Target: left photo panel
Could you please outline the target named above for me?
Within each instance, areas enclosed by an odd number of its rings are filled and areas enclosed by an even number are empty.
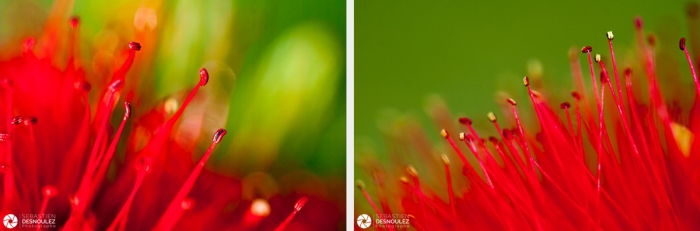
[[[4,217],[2,229],[23,230],[345,230],[346,198],[346,2],[341,0],[323,1],[224,0],[200,1],[128,0],[108,1],[59,0],[0,1],[0,182],[0,217]]]

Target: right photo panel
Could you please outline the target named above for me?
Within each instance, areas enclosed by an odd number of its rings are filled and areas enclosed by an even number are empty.
[[[369,1],[359,0],[355,2],[354,145],[354,195],[354,230],[700,230],[700,84],[696,71],[700,66],[700,6],[697,1],[663,1],[572,2],[534,1],[505,3],[499,2]]]

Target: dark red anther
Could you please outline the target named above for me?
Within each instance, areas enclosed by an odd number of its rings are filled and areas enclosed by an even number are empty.
[[[570,108],[570,104],[569,102],[565,102],[560,105],[561,109],[566,109]]]
[[[15,116],[17,117],[12,118],[11,123],[13,125],[18,125],[22,123],[23,119],[23,117],[19,116]]]
[[[213,137],[213,142],[217,144],[220,143],[224,136],[226,135],[227,131],[224,129],[222,128],[217,130]]]
[[[130,103],[126,102],[124,102],[125,113],[124,118],[125,119],[126,119],[130,118],[131,112],[131,108]]]
[[[581,100],[581,96],[578,92],[574,91],[573,90],[571,94],[577,101]]]
[[[71,16],[69,23],[70,23],[70,27],[74,29],[78,27],[79,25],[79,21],[80,21],[78,16],[73,16],[72,18]]]
[[[491,136],[488,138],[490,142],[491,142],[495,145],[499,144],[498,143],[498,139],[492,136]]]
[[[124,85],[124,81],[120,79],[118,79],[116,80],[110,84],[109,89],[111,92],[115,92],[120,90],[122,89]]]
[[[630,76],[632,71],[631,68],[627,67],[629,68],[626,68],[624,72],[625,76]]]
[[[641,17],[637,16],[635,19],[635,24],[636,28],[641,29],[642,27],[643,26]]]
[[[586,46],[581,49],[582,53],[587,53],[592,52],[592,47],[590,46]]]
[[[516,106],[517,105],[516,101],[511,98],[508,98],[506,101],[513,106]]]
[[[38,118],[37,118],[33,116],[29,116],[31,117],[24,118],[23,121],[22,121],[25,126],[30,126],[34,125],[38,123]]]
[[[685,38],[681,38],[679,42],[679,47],[681,50],[685,50],[686,46],[685,44],[686,40]]]
[[[199,73],[200,73],[200,80],[199,84],[200,86],[204,86],[208,83],[209,77],[208,71],[204,68],[202,68]]]
[[[600,75],[600,79],[602,84],[606,84],[608,81],[609,80],[607,74],[605,72],[601,71]]]
[[[141,50],[141,46],[140,43],[136,42],[130,42],[129,44],[129,48],[132,50],[139,51]]]
[[[464,117],[462,117],[458,119],[459,123],[465,125],[470,125],[472,124],[472,120],[468,118]]]

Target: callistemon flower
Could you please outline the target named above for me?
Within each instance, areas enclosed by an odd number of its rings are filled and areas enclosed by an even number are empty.
[[[523,82],[529,97],[517,99],[503,96],[499,101],[503,111],[498,118],[495,113],[485,112],[483,117],[452,119],[443,105],[434,105],[430,111],[441,129],[424,136],[416,122],[403,122],[387,133],[389,167],[369,158],[358,162],[372,178],[373,186],[358,179],[358,188],[376,214],[407,214],[412,227],[422,230],[700,230],[700,84],[695,72],[698,60],[692,56],[684,38],[680,40],[680,48],[689,63],[679,70],[691,74],[695,84],[692,92],[682,92],[692,88],[679,85],[664,89],[659,82],[677,75],[660,71],[655,37],[645,37],[641,19],[636,19],[637,55],[623,66],[616,62],[613,46],[613,32],[606,32],[609,48],[602,49],[608,58],[594,54],[592,47],[586,46],[570,55],[575,87],[570,99],[557,102],[548,97],[538,78],[524,77]],[[430,136],[441,138],[444,154],[436,151],[430,143]],[[582,74],[579,59],[588,60],[590,76]],[[405,227],[372,224],[384,230],[397,230]],[[691,28],[691,38],[697,39],[697,28]],[[692,15],[691,22],[697,22],[697,9]],[[695,41],[696,51],[700,45]]]
[[[146,108],[133,108],[142,115],[132,117],[131,99],[140,97],[122,92],[128,81],[127,74],[142,46],[136,42],[124,44],[122,50],[127,54],[123,64],[111,75],[103,78],[104,86],[90,86],[77,51],[78,19],[73,17],[70,22],[68,49],[65,53],[54,42],[41,48],[44,53],[63,55],[68,64],[60,68],[50,54],[39,58],[35,53],[35,39],[29,38],[21,45],[22,53],[7,60],[0,61],[0,117],[3,121],[0,125],[2,214],[55,214],[55,224],[39,228],[62,228],[66,230],[142,230],[199,229],[203,230],[224,229],[246,230],[262,228],[282,230],[292,226],[294,217],[309,202],[309,198],[299,195],[287,197],[274,196],[269,199],[243,200],[241,196],[241,182],[235,178],[217,173],[205,167],[207,160],[227,132],[223,129],[215,130],[200,138],[201,142],[210,142],[209,148],[202,154],[172,139],[173,129],[200,88],[206,87],[210,75],[205,68],[191,75],[200,79],[198,84],[192,87],[182,105],[172,112],[165,111],[162,104],[150,110]],[[96,103],[89,102],[89,94],[98,95]],[[90,89],[105,89],[98,93],[92,93]],[[112,124],[113,116],[121,119]],[[127,137],[127,141],[120,142],[120,137]],[[318,211],[325,210],[322,204]]]

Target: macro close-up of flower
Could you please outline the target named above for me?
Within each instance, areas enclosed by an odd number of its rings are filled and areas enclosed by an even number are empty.
[[[0,172],[2,179],[0,208],[4,229],[70,230],[336,230],[344,228],[345,194],[345,1],[320,2],[308,0],[291,3],[272,1],[136,1],[130,0],[107,2],[57,0],[53,1],[20,0],[0,2],[0,128]]]
[[[700,66],[700,6],[693,2],[645,3],[535,3],[504,5],[484,3],[480,5],[408,3],[399,9],[382,3],[359,2],[357,8],[356,84],[355,133],[355,230],[580,230],[700,230],[700,112],[700,82],[696,71]],[[370,94],[380,88],[385,96]]]

